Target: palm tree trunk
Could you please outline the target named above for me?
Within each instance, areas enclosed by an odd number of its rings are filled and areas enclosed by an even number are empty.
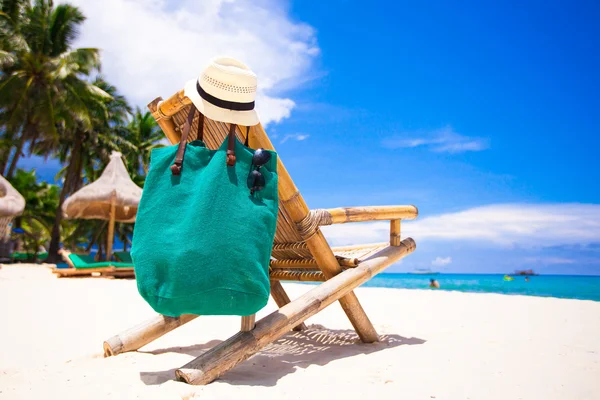
[[[88,253],[92,250],[91,249],[96,242],[97,241],[93,238],[88,244],[86,247],[85,252]]]
[[[62,206],[66,197],[68,190],[68,186],[65,178],[65,181],[61,190],[59,201],[59,204],[56,211],[55,218],[51,233],[51,240],[48,253],[47,263],[56,263],[59,259],[58,253],[60,241],[60,226],[62,219]]]
[[[88,253],[90,252],[93,246],[93,245],[97,243],[101,236],[103,231],[107,224],[107,221],[104,221],[100,227],[96,232],[96,234],[92,236],[92,239],[87,246],[85,251]]]
[[[103,243],[105,243],[107,242],[103,240],[98,242],[98,251],[95,258],[98,262],[99,261],[103,259],[104,248]]]
[[[6,179],[10,180],[13,176],[16,169],[17,164],[20,158],[25,141],[26,137],[25,138],[25,133],[24,131],[19,139],[19,140],[12,159],[7,172],[5,176]]]
[[[5,129],[2,140],[5,141],[5,145],[0,151],[0,173],[3,177],[7,175],[5,174],[9,159],[16,141],[14,136],[14,132]]]
[[[0,151],[0,175],[5,176],[5,172],[8,162],[12,148],[8,146],[8,148],[1,150]]]
[[[60,195],[59,202],[56,212],[54,224],[52,228],[51,239],[48,254],[47,263],[56,263],[59,259],[58,253],[60,242],[60,226],[63,216],[62,206],[68,193],[72,190],[74,181],[76,183],[81,174],[81,166],[82,168],[81,155],[82,139],[81,135],[76,134],[67,171],[66,175]]]

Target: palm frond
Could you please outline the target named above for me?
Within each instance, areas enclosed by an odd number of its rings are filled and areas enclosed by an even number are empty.
[[[26,5],[29,3],[28,0],[4,0],[0,3],[1,5],[1,10],[0,15],[10,23],[12,29],[17,30],[22,18],[23,11]]]
[[[13,54],[9,52],[2,50],[0,50],[0,68],[3,69],[10,67],[14,65],[16,61],[16,56]]]
[[[63,79],[72,74],[78,74],[87,75],[100,68],[100,50],[93,48],[81,48],[74,50],[65,52],[60,54],[52,61],[56,63],[55,74],[56,78]]]
[[[7,124],[10,127],[15,127],[22,123],[21,122],[18,117],[20,108],[27,99],[27,95],[33,81],[33,78],[29,78],[21,94],[18,98],[14,108],[14,111],[11,116]]]
[[[55,7],[50,17],[49,36],[52,45],[49,54],[50,57],[55,57],[67,51],[79,34],[79,28],[86,18],[78,8],[67,4],[63,4]]]

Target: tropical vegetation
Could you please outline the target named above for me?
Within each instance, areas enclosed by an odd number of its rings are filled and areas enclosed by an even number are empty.
[[[138,108],[134,111],[123,95],[100,74],[101,61],[99,48],[75,48],[80,29],[86,18],[78,8],[68,4],[54,5],[53,0],[0,0],[0,171],[27,199],[27,212],[17,220],[17,226],[23,232],[25,245],[36,249],[43,245],[48,246],[48,262],[56,262],[60,244],[88,249],[106,237],[106,224],[102,221],[63,221],[61,207],[66,198],[85,184],[96,179],[108,161],[111,150],[120,150],[134,181],[142,187],[147,172],[150,151],[158,145],[162,136],[152,116]],[[19,161],[30,156],[57,159],[62,166],[56,177],[56,183],[38,182],[35,171],[19,170]],[[131,235],[131,226],[119,224],[115,233],[126,245]]]

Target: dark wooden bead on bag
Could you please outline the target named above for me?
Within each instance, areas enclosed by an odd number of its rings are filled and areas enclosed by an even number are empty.
[[[230,124],[228,136],[227,158],[226,160],[227,166],[234,166],[236,162],[235,149],[235,138],[236,124]]]
[[[180,175],[181,173],[181,166],[177,164],[173,164],[170,168],[171,171],[173,175]]]
[[[234,166],[236,162],[236,158],[235,153],[233,150],[227,150],[227,158],[226,160],[227,166]]]

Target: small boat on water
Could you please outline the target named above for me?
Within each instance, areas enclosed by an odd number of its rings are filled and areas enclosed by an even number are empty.
[[[410,272],[408,272],[409,274],[422,275],[437,275],[440,273],[436,271],[432,271],[431,269],[427,268],[416,268],[416,269]]]
[[[514,279],[514,278],[508,275],[505,275],[503,279],[505,281],[513,281]]]

